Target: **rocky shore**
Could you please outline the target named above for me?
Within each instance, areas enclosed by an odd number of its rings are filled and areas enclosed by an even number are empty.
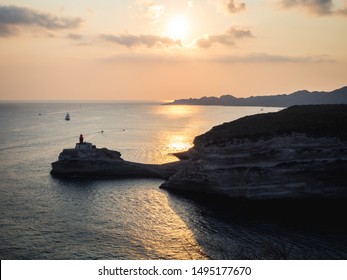
[[[188,151],[176,155],[182,160],[189,163],[167,180],[160,188],[187,193],[218,195],[229,198],[240,198],[250,200],[263,200],[303,198],[347,198],[347,121],[347,105],[316,105],[314,106],[294,106],[276,113],[261,114],[242,118],[238,120],[215,127],[206,133],[195,138],[194,147]]]
[[[106,177],[119,178],[150,177],[166,179],[161,188],[176,192],[198,195],[215,195],[227,198],[238,198],[255,201],[286,199],[317,198],[347,198],[347,105],[307,105],[291,107],[278,112],[248,116],[229,123],[222,124],[195,138],[193,147],[186,152],[176,154],[180,161],[161,165],[143,164],[123,160],[119,152],[96,148],[90,144],[87,149],[77,144],[75,149],[65,149],[60,155],[58,161],[52,163],[52,175],[60,177]]]
[[[80,149],[81,144],[76,144],[76,148],[72,149],[65,149],[60,153],[58,161],[52,163],[52,167],[51,174],[56,177],[86,177],[109,178],[136,178],[143,177],[167,179],[179,170],[185,163],[183,162],[177,162],[159,165],[153,164],[145,164],[126,161],[121,158],[121,154],[117,151],[109,150],[105,148],[97,148],[93,146],[89,148],[85,148]]]

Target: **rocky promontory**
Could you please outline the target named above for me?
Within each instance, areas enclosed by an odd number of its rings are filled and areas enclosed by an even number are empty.
[[[87,177],[106,178],[136,178],[143,177],[167,179],[168,178],[178,171],[184,162],[178,162],[163,164],[145,164],[127,161],[122,159],[120,152],[109,150],[105,148],[98,148],[90,143],[86,142],[82,143],[77,143],[75,148],[65,149],[60,153],[58,161],[52,163],[52,167],[51,174],[56,177],[78,177],[83,178]]]
[[[195,138],[193,147],[186,152],[175,155],[187,164],[167,180],[161,187],[172,191],[197,194],[218,195],[228,198],[240,198],[250,200],[262,200],[290,198],[347,198],[347,105],[306,105],[304,106],[293,106],[278,112],[248,116],[229,123],[222,124]]]

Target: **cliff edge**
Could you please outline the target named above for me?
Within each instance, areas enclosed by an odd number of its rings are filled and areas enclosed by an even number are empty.
[[[222,124],[195,138],[193,148],[186,152],[175,155],[187,164],[167,180],[160,188],[187,193],[221,195],[228,198],[241,198],[249,200],[283,199],[290,198],[347,198],[347,105],[306,105],[304,106],[294,106],[275,113],[271,113],[248,116],[229,123]]]

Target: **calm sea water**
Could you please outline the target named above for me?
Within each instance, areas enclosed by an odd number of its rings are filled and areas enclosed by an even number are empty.
[[[291,256],[307,256],[311,258],[347,258],[345,235],[294,229],[283,225],[265,221],[261,222],[237,215],[224,208],[171,194],[158,188],[163,181],[151,179],[121,180],[63,180],[50,177],[51,162],[55,161],[63,148],[75,147],[79,134],[83,133],[86,141],[92,142],[98,147],[104,147],[120,151],[124,159],[147,163],[162,163],[176,160],[170,153],[191,148],[194,137],[208,130],[215,125],[247,115],[260,113],[260,107],[209,107],[187,106],[162,106],[158,104],[126,103],[93,104],[89,103],[51,104],[0,104],[0,259],[186,259],[258,257],[266,244],[285,241],[285,246],[292,246]],[[278,111],[278,108],[265,108],[263,112]],[[68,111],[72,121],[63,120]]]

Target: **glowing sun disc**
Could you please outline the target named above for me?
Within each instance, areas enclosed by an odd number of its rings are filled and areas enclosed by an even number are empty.
[[[189,28],[189,24],[185,16],[176,16],[169,22],[168,29],[168,35],[173,38],[176,39],[180,39],[180,40],[184,39],[187,34]]]

